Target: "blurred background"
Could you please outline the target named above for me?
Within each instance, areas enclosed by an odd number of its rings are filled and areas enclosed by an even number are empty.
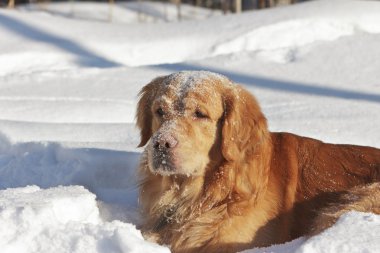
[[[197,18],[200,16],[197,10],[199,7],[204,8],[202,15],[205,17],[212,15],[219,14],[238,13],[249,10],[276,7],[274,6],[288,5],[306,1],[309,0],[167,0],[169,1],[159,0],[150,1],[144,0],[134,0],[122,1],[108,0],[108,14],[106,10],[104,20],[113,21],[113,16],[114,8],[127,8],[136,11],[138,16],[138,21],[159,21],[157,20],[170,21]],[[54,10],[57,14],[75,16],[80,18],[82,5],[90,1],[69,0],[70,4],[69,9],[61,7],[59,11],[52,3],[62,2],[64,1],[34,0],[0,0],[0,6],[10,8],[15,8],[16,6],[28,4],[40,9],[52,12]],[[92,1],[99,3],[105,2],[106,1]],[[191,8],[191,6],[198,7],[198,8]]]

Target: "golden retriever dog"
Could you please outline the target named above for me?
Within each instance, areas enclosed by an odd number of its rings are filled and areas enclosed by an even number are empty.
[[[244,249],[282,243],[301,236],[320,232],[335,222],[339,215],[350,210],[380,212],[380,177],[380,150],[370,147],[328,144],[317,140],[288,133],[269,132],[266,120],[255,98],[247,91],[223,76],[209,72],[181,72],[156,78],[141,90],[137,111],[137,125],[141,132],[141,146],[145,146],[139,169],[140,179],[139,200],[142,212],[143,224],[141,228],[145,237],[160,244],[168,245],[174,253],[195,252],[236,252]]]

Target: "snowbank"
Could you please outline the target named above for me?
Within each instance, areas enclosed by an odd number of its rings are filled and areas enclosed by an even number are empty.
[[[31,185],[36,185],[43,188],[57,187],[63,185],[67,186],[72,185],[81,185],[94,192],[97,196],[98,200],[124,208],[124,212],[123,219],[130,219],[136,222],[137,195],[136,188],[137,182],[135,169],[137,166],[140,153],[104,150],[92,148],[65,148],[58,144],[50,143],[24,143],[12,144],[5,137],[0,135],[0,189],[6,189]],[[120,215],[118,212],[114,215]]]
[[[102,252],[106,253],[115,252],[170,252],[167,248],[145,242],[140,232],[132,225],[118,221],[108,222],[102,222],[99,213],[95,199],[97,197],[81,186],[57,187],[43,190],[36,186],[21,187],[0,191],[0,239],[1,251],[6,253],[15,252],[19,253],[26,252],[31,253],[36,252]]]
[[[242,14],[238,20],[230,17],[217,16],[203,21],[191,21],[172,24],[161,23],[152,25],[143,23],[125,26],[119,23],[89,22],[92,18],[85,15],[104,15],[108,12],[108,6],[97,3],[74,3],[82,12],[82,19],[74,19],[73,15],[60,13],[71,8],[69,4],[60,3],[49,5],[42,11],[31,11],[39,8],[24,8],[22,12],[0,11],[0,28],[13,42],[0,61],[3,67],[0,73],[13,73],[21,68],[23,72],[37,71],[43,69],[69,69],[73,66],[114,67],[125,65],[130,66],[139,66],[206,59],[214,56],[244,52],[257,52],[257,57],[265,61],[282,63],[295,61],[298,51],[316,42],[332,41],[361,33],[380,34],[379,5],[374,2],[361,3],[357,1],[325,1],[313,2],[292,7],[275,8],[269,12]],[[151,13],[159,14],[157,3],[143,3],[141,8],[134,3],[129,3],[129,6],[116,5],[117,10],[126,10],[123,14],[114,13],[116,17],[137,18],[139,9],[146,10],[153,9]],[[20,38],[31,40],[26,51],[22,50]],[[196,18],[198,13],[206,12],[205,10],[191,11],[187,5],[185,11]],[[93,8],[98,9],[103,7],[103,11],[92,12],[84,11]],[[222,24],[222,28],[216,34],[213,27],[218,27]],[[140,36],[141,31],[139,27],[143,27],[144,36]],[[57,28],[62,30],[57,34]],[[169,36],[170,40],[165,39]]]
[[[12,144],[4,136],[0,136],[0,190],[0,201],[0,246],[2,252],[115,252],[170,252],[167,248],[146,242],[134,225],[124,222],[138,222],[135,168],[138,162],[139,154],[125,152],[94,149],[75,149],[65,148],[58,144],[36,143],[28,143]],[[72,186],[78,184],[82,186]]]

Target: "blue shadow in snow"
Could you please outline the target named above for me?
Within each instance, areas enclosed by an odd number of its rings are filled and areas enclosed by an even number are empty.
[[[92,52],[85,48],[68,39],[61,37],[57,35],[53,35],[34,27],[14,18],[1,14],[0,15],[0,25],[6,29],[14,33],[22,36],[28,39],[41,42],[52,45],[58,48],[70,53],[74,55],[78,58],[76,62],[82,66],[89,67],[97,67],[104,68],[121,66],[120,64],[109,60]]]
[[[152,66],[150,67],[161,69],[169,70],[174,72],[186,70],[195,71],[200,70],[204,70],[219,73],[226,76],[235,82],[260,88],[293,93],[329,97],[333,97],[345,99],[360,100],[378,103],[380,103],[380,94],[374,94],[363,92],[329,87],[317,86],[310,84],[309,85],[300,83],[278,80],[255,76],[209,67],[192,65],[190,64],[179,63],[177,64],[164,64]]]
[[[100,200],[109,203],[113,203],[126,204],[136,206],[137,200],[136,190],[138,186],[137,169],[141,153],[92,148],[74,148],[64,147],[56,143],[41,143],[37,142],[19,143],[11,143],[4,137],[0,134],[0,190],[11,188],[24,187],[28,185],[36,185],[42,188],[56,187],[62,185],[66,186],[73,185],[81,185],[95,193]]]
[[[36,185],[43,189],[62,186],[66,186],[81,185],[96,195],[101,216],[105,219],[110,221],[115,219],[134,223],[138,222],[138,183],[137,169],[141,153],[136,152],[118,151],[114,150],[91,148],[71,148],[62,146],[57,143],[41,143],[37,142],[19,143],[10,143],[8,139],[0,133],[0,190],[11,188],[24,187],[31,185]]]

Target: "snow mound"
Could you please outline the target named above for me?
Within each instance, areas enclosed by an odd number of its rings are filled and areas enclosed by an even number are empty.
[[[282,22],[261,27],[238,37],[230,41],[222,43],[215,48],[215,55],[235,53],[242,51],[263,51],[260,56],[276,61],[285,63],[294,60],[295,55],[294,54],[297,48],[310,44],[316,41],[331,41],[343,36],[353,35],[354,28],[346,23],[335,20],[315,19],[300,19],[298,20],[294,20]]]
[[[117,252],[170,252],[166,248],[153,244],[145,242],[140,232],[133,225],[116,221],[103,223],[100,218],[95,195],[91,193],[82,186],[59,187],[43,190],[36,186],[27,186],[29,187],[9,189],[0,191],[0,241],[1,251],[7,253],[15,252],[19,253],[26,252],[30,253],[37,252]]]
[[[334,41],[344,37],[352,37],[362,33],[376,34],[380,33],[379,6],[370,1],[363,3],[356,1],[340,1],[336,3],[329,1],[317,1],[287,8],[273,8],[269,14],[257,12],[225,17],[220,16],[220,12],[211,12],[200,8],[184,5],[182,11],[185,19],[192,19],[184,22],[166,24],[165,22],[176,17],[175,5],[158,3],[127,3],[114,5],[110,12],[110,5],[103,3],[76,3],[72,5],[65,3],[49,3],[44,10],[34,5],[22,8],[23,11],[0,11],[0,31],[7,39],[4,46],[7,50],[0,60],[0,76],[27,74],[43,72],[47,69],[57,71],[70,70],[82,67],[108,68],[113,67],[154,65],[206,59],[216,56],[250,51],[257,53],[257,58],[266,61],[280,63],[292,62],[313,49],[308,45]],[[138,24],[146,18],[153,21],[165,21],[154,24]],[[110,20],[114,19],[115,23],[93,22]],[[215,33],[214,28],[223,24],[219,32]],[[125,29],[124,23],[134,24]],[[28,48],[24,46],[23,40],[27,41]],[[207,17],[207,25],[203,22]],[[145,36],[140,36],[141,30]],[[140,26],[144,26],[143,31]]]
[[[286,63],[294,61],[297,57],[298,49],[316,42],[325,41],[333,41],[345,36],[350,36],[359,30],[370,33],[380,33],[380,18],[375,16],[368,17],[361,17],[349,20],[343,18],[339,19],[324,18],[320,17],[296,19],[280,22],[260,27],[249,32],[243,34],[231,40],[216,45],[214,49],[214,55],[230,54],[245,51],[256,51],[258,57],[264,60],[281,63]]]
[[[135,169],[138,163],[139,155],[131,152],[110,151],[98,149],[77,149],[66,148],[58,144],[52,143],[25,143],[13,144],[8,141],[6,137],[0,135],[0,188],[20,187],[33,184],[45,188],[63,185],[78,184],[95,191],[105,188],[110,189],[127,189],[135,187]]]
[[[42,188],[47,188],[60,186],[81,185],[93,192],[102,203],[100,211],[103,219],[108,220],[119,219],[128,222],[132,222],[136,223],[138,221],[137,204],[137,189],[136,170],[140,154],[132,152],[126,152],[107,150],[92,148],[67,148],[55,143],[25,143],[13,144],[8,141],[6,137],[0,135],[0,189],[23,187],[30,185],[36,185]]]

